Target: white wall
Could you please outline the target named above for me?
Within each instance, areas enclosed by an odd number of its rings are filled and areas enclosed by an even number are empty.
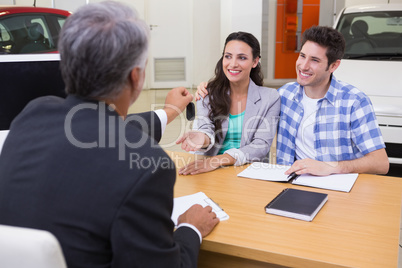
[[[0,0],[0,4],[3,5],[12,5],[14,4],[24,6],[33,6],[34,0],[14,0],[8,1]],[[52,7],[52,0],[36,0],[36,6],[43,7]]]
[[[193,38],[193,82],[194,86],[198,85],[201,81],[208,81],[214,74],[215,67],[217,62],[222,55],[225,40],[228,35],[233,32],[242,31],[251,32],[261,43],[262,19],[262,0],[223,0],[219,1],[215,0],[207,0],[199,1],[193,0],[193,21],[194,25]]]
[[[223,39],[221,43],[222,49],[226,38],[230,33],[239,31],[243,31],[251,33],[261,42],[262,18],[262,0],[250,0],[246,1],[242,0],[221,0],[221,36]]]
[[[373,4],[384,3],[388,3],[388,0],[345,0],[345,6],[361,5],[366,4]]]
[[[105,0],[36,0],[36,7],[46,7],[57,8],[67,10],[74,12],[79,7],[88,3],[100,2]],[[136,9],[143,19],[144,19],[145,9],[144,4],[144,0],[118,0],[118,1],[126,4]],[[33,6],[34,0],[0,0],[0,5],[8,5],[29,6]]]
[[[343,0],[341,1],[345,1],[345,6],[361,5],[366,4],[377,4],[381,3],[385,4],[389,2],[390,3],[402,3],[402,0]]]
[[[0,0],[0,5],[13,5],[14,3],[14,1],[12,0]]]
[[[142,19],[145,19],[145,5],[144,1],[147,1],[145,0],[119,0],[117,1],[125,4],[137,10],[138,13]],[[101,2],[105,0],[85,0],[89,3],[92,3]],[[67,1],[65,0],[54,0],[57,1]]]
[[[193,0],[191,10],[182,10],[182,12],[187,12],[192,14],[193,18],[192,41],[193,45],[192,52],[192,65],[191,69],[193,80],[193,85],[197,86],[199,82],[208,80],[213,76],[216,63],[221,56],[226,37],[231,33],[237,31],[246,31],[252,33],[261,43],[262,15],[262,0],[223,0],[219,1],[215,0]],[[83,5],[94,2],[99,2],[103,0],[37,0],[37,6],[52,7],[68,10],[73,12]],[[135,8],[143,19],[147,20],[146,0],[118,0]],[[16,5],[25,5],[32,6],[34,0],[0,0],[0,4],[13,4],[8,1],[16,1]],[[166,16],[169,16],[169,10],[166,10]]]
[[[193,69],[193,85],[196,86],[203,81],[208,81],[213,76],[216,63],[221,56],[222,50],[221,43],[222,39],[219,26],[221,22],[220,19],[221,6],[219,1],[215,0],[204,0],[200,1],[194,1],[193,6]]]
[[[62,9],[74,12],[77,8],[86,4],[87,4],[87,0],[67,0],[69,1],[61,0],[53,0],[54,2],[54,8]]]

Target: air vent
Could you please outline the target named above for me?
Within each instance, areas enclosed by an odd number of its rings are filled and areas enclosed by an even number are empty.
[[[178,81],[184,81],[186,80],[185,69],[185,58],[155,58],[154,60],[155,72],[155,82]]]

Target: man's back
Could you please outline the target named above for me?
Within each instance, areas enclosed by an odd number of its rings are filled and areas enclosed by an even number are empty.
[[[118,267],[141,266],[152,260],[158,263],[173,263],[171,257],[179,254],[179,247],[171,247],[174,243],[172,234],[173,224],[170,220],[175,176],[175,168],[170,159],[159,146],[151,144],[151,139],[137,128],[123,122],[121,118],[106,105],[96,102],[86,102],[71,96],[65,100],[49,97],[31,103],[14,122],[0,157],[0,223],[49,230],[59,239],[68,263],[69,267],[103,267],[114,266]],[[153,256],[149,256],[150,252],[142,251],[140,244],[154,249]],[[131,148],[124,145],[129,143]]]

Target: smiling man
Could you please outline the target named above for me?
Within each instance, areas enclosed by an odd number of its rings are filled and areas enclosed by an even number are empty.
[[[297,82],[286,84],[278,90],[281,97],[281,111],[278,132],[277,155],[277,164],[292,165],[287,174],[294,172],[298,174],[310,173],[316,175],[325,175],[337,173],[363,173],[386,174],[389,168],[389,164],[383,140],[370,99],[362,92],[353,86],[338,80],[331,74],[339,67],[345,48],[345,42],[343,36],[337,31],[329,27],[315,26],[304,31],[301,51],[296,62]]]

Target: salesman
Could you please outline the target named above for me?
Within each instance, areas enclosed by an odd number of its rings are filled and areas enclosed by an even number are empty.
[[[13,122],[0,157],[0,224],[10,225],[48,230],[56,236],[61,245],[68,267],[196,267],[201,239],[210,233],[219,221],[209,207],[194,206],[179,217],[177,230],[170,218],[173,205],[173,190],[176,173],[173,163],[153,138],[159,134],[148,130],[160,127],[159,117],[152,112],[139,116],[127,116],[129,106],[135,102],[143,87],[148,48],[148,27],[130,8],[116,2],[103,2],[84,6],[68,18],[60,34],[59,45],[61,70],[68,94],[68,98],[44,97],[32,101]],[[168,95],[165,108],[161,113],[169,123],[193,98],[185,88],[175,88]],[[130,164],[133,154],[150,163],[157,163],[153,167]]]

